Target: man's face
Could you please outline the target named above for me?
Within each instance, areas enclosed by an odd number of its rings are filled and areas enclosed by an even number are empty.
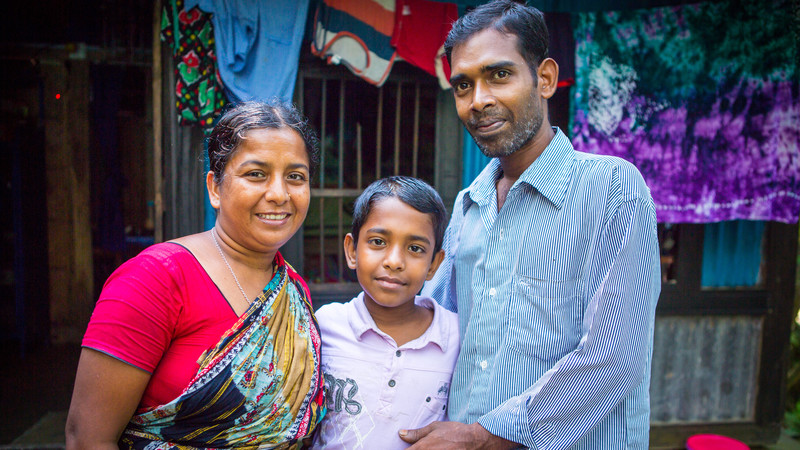
[[[507,35],[490,28],[475,34],[465,42],[454,47],[451,54],[451,78],[458,115],[484,154],[490,157],[499,157],[511,155],[530,142],[540,129],[543,122],[543,102],[540,96],[531,70],[517,48],[517,36]]]

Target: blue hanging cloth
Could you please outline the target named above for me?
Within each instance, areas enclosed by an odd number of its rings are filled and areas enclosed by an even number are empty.
[[[202,10],[213,15],[212,19],[216,42],[216,51],[219,73],[231,102],[251,100],[267,100],[277,97],[285,101],[291,101],[298,70],[300,47],[302,43],[310,0],[285,1],[281,0],[186,0],[185,9],[197,6]]]
[[[755,286],[758,282],[762,251],[762,245],[765,223],[761,221],[738,220],[704,224],[704,240],[701,287],[748,287]]]
[[[463,134],[462,150],[462,188],[468,187],[491,159],[486,157],[481,151],[470,134],[465,130]]]

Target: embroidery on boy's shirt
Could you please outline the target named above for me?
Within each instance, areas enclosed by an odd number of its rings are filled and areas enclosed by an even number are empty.
[[[439,384],[440,384],[436,394],[437,398],[447,399],[449,393],[450,383],[446,381],[440,381]]]
[[[325,373],[325,391],[329,410],[340,412],[344,411],[351,415],[358,415],[362,410],[362,405],[352,398],[358,393],[359,388],[357,382],[351,378],[341,379],[335,377],[329,373]]]

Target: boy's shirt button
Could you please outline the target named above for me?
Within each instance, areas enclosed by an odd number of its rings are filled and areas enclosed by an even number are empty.
[[[394,381],[393,379],[389,381],[388,384],[390,387],[394,387],[396,384],[395,379]]]
[[[396,354],[397,357],[400,357],[402,353],[401,352],[400,350],[397,350],[395,354]]]

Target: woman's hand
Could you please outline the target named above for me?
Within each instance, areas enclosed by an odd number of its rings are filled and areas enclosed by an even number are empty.
[[[81,353],[66,426],[66,449],[96,449],[109,448],[118,449],[117,443],[123,430],[135,412],[150,378],[149,373],[98,351],[84,348]]]

